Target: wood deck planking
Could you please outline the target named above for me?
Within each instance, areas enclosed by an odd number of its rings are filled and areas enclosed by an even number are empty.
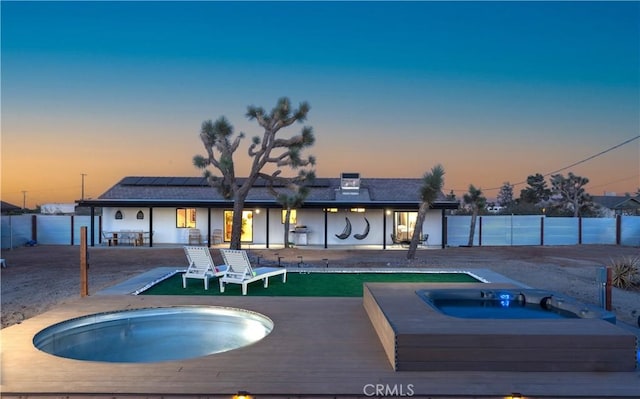
[[[434,398],[449,396],[462,397],[502,397],[510,392],[524,392],[529,398],[536,394],[557,397],[572,397],[579,393],[601,396],[612,393],[624,397],[640,396],[639,373],[530,373],[473,371],[461,372],[394,372],[367,315],[360,298],[262,298],[158,297],[102,296],[73,301],[42,315],[0,331],[2,342],[2,398],[51,393],[67,397],[108,394],[112,397],[179,397],[194,395],[227,397],[243,388],[261,397],[362,396],[363,385],[370,383],[415,384],[416,395],[429,395]],[[230,306],[257,311],[273,319],[276,324],[273,333],[259,343],[223,354],[181,361],[146,364],[109,364],[61,359],[38,351],[30,344],[34,333],[53,323],[86,314],[130,308],[183,305],[187,304]]]

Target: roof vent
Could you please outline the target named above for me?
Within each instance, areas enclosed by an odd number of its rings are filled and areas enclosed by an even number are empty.
[[[351,194],[349,193],[358,194],[360,187],[360,173],[341,173],[341,191],[345,194]]]

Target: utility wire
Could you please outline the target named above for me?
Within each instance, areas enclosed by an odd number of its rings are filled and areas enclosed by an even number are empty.
[[[543,177],[546,177],[560,172],[573,167],[591,160],[623,146],[640,138],[640,134],[621,143],[586,158],[567,166],[551,172],[544,174]],[[526,180],[516,183],[510,185],[513,187],[526,183]],[[497,187],[495,188],[483,189],[483,191],[499,190],[502,187]],[[461,191],[460,189],[456,191]]]

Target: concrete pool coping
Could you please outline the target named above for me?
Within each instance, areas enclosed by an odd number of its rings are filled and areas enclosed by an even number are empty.
[[[471,268],[463,269],[425,269],[415,268],[409,269],[387,268],[366,269],[352,268],[287,268],[288,273],[360,273],[466,273],[484,283],[502,283],[525,288],[531,288],[521,283],[506,277],[489,269],[475,269]],[[155,268],[112,286],[99,291],[94,295],[137,295],[151,286],[178,273],[187,271],[184,266],[168,267]],[[217,289],[217,286],[213,286],[209,289]]]
[[[524,397],[585,398],[640,398],[640,371],[628,372],[562,372],[468,371],[394,372],[365,311],[362,298],[275,297],[137,296],[126,294],[109,294],[107,289],[98,294],[68,301],[47,312],[0,331],[2,358],[2,398],[35,397],[99,397],[107,395],[112,398],[182,398],[187,397],[228,398],[239,390],[245,390],[260,398],[299,398],[312,396],[317,398],[364,397],[373,387],[384,386],[391,390],[410,389],[413,397],[450,398],[502,398],[519,391]],[[231,306],[258,312],[271,318],[275,324],[274,332],[257,344],[227,353],[180,361],[145,364],[112,364],[62,359],[37,350],[32,343],[33,335],[52,324],[84,315],[115,310],[182,305]]]

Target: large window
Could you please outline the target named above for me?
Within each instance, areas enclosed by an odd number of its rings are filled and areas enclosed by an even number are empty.
[[[418,213],[416,212],[394,212],[394,232],[395,238],[399,241],[410,241],[412,237],[414,231]]]
[[[176,228],[196,228],[196,208],[178,208],[176,212]]]
[[[290,210],[289,221],[290,225],[296,226],[297,222],[297,210],[293,209]],[[286,210],[282,210],[281,219],[281,223],[284,224],[286,220]]]
[[[242,214],[241,239],[242,242],[253,242],[253,211],[243,211]],[[233,211],[224,211],[224,240],[227,242],[231,240],[231,237],[233,225]]]

